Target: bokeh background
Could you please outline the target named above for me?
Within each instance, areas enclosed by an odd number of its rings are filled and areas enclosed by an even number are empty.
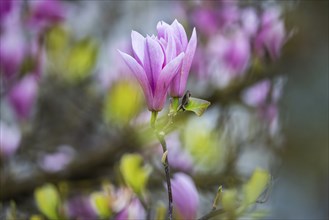
[[[136,30],[144,36],[155,34],[157,23],[162,20],[170,24],[176,19],[183,25],[189,39],[195,26],[198,36],[198,44],[187,87],[195,97],[211,101],[211,105],[200,118],[190,112],[180,113],[166,136],[175,189],[178,196],[175,205],[177,219],[197,219],[210,211],[219,185],[224,189],[217,208],[224,209],[223,219],[328,219],[328,72],[328,14],[329,2],[324,0],[312,1],[136,1],[44,1],[40,0],[20,1],[1,0],[0,29],[1,112],[0,117],[0,219],[145,219],[148,212],[152,219],[165,219],[167,198],[161,161],[162,151],[149,126],[150,113],[147,109],[140,87],[118,54],[118,49],[131,54],[131,31]],[[256,197],[241,214],[235,213],[245,200],[248,186]],[[270,175],[270,180],[262,187],[262,180],[251,178],[260,170]],[[170,99],[159,116],[165,122]],[[270,26],[263,25],[267,12]]]

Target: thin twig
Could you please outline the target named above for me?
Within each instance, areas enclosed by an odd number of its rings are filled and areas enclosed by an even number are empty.
[[[155,125],[157,114],[157,112],[152,112],[151,122],[151,126],[153,129],[156,135],[156,136],[160,143],[162,147],[164,156],[162,159],[162,163],[164,167],[166,179],[168,195],[168,219],[171,220],[172,220],[173,210],[173,202],[171,184],[170,175],[170,171],[168,159],[168,154],[166,142],[164,138],[164,132],[158,132],[156,129]]]
[[[168,189],[169,213],[168,219],[172,220],[173,206],[172,190],[171,188],[170,171],[167,152],[167,148],[165,140],[162,135],[157,135],[157,137],[161,144],[164,154],[166,154],[165,157],[165,161],[164,159],[163,164],[166,176],[167,187]]]

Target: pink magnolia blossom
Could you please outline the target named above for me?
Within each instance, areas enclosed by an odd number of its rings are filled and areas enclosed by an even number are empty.
[[[245,91],[244,92],[242,96],[243,101],[247,104],[254,107],[260,106],[265,104],[268,94],[270,90],[271,84],[269,80],[264,80],[260,82],[249,88]]]
[[[196,48],[197,44],[197,38],[195,29],[194,27],[189,43],[188,41],[186,33],[183,26],[176,20],[170,25],[164,22],[159,22],[157,26],[158,36],[162,42],[169,42],[172,35],[175,42],[174,46],[173,51],[169,51],[166,62],[168,63],[172,58],[183,52],[186,53],[183,60],[181,69],[179,70],[179,74],[176,75],[172,81],[169,91],[170,96],[175,97],[182,97],[185,93],[187,81],[189,73],[192,63]]]
[[[9,93],[9,102],[17,116],[22,119],[26,119],[30,114],[37,95],[38,85],[38,83],[35,76],[29,74],[22,79],[13,86]]]
[[[277,8],[270,8],[265,10],[261,18],[261,25],[260,30],[255,39],[255,50],[258,56],[264,56],[267,52],[271,59],[277,59],[280,55],[282,47],[285,42],[287,38],[287,34],[285,28],[284,21],[280,17],[282,12]]]
[[[66,210],[69,217],[71,219],[88,220],[97,219],[97,214],[94,210],[92,206],[91,202],[89,198],[85,196],[76,196],[74,197],[69,199],[66,205]]]
[[[160,36],[156,37],[155,35],[144,37],[140,34],[132,30],[131,36],[132,40],[133,57],[127,54],[119,51],[123,59],[140,84],[143,90],[149,110],[152,111],[161,111],[165,103],[168,89],[173,79],[178,73],[183,61],[184,55],[184,51],[177,55],[176,44],[174,33],[168,32],[169,36],[165,39]]]
[[[140,201],[136,198],[134,198],[122,211],[118,213],[118,214],[115,218],[115,220],[130,220],[141,219],[145,219],[146,215],[146,212]]]
[[[38,31],[48,27],[50,25],[54,24],[63,20],[64,18],[64,8],[60,0],[40,0],[36,1],[30,1],[30,15],[29,24]]]
[[[21,133],[19,129],[15,127],[11,126],[8,125],[1,121],[0,122],[0,156],[5,157],[9,157],[15,153],[19,146],[21,138]]]
[[[210,36],[218,31],[218,16],[215,10],[213,9],[202,7],[204,8],[199,8],[195,9],[192,13],[191,20],[192,24],[195,25],[198,30],[199,31],[207,36]]]
[[[172,189],[174,209],[175,214],[178,218],[179,219],[196,219],[197,217],[197,212],[199,205],[199,198],[197,190],[195,185],[193,181],[188,175],[181,173],[176,173],[173,178],[171,183],[172,185]]]

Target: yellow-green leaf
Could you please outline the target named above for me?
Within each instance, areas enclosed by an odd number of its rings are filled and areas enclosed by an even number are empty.
[[[201,116],[211,103],[208,101],[196,98],[190,97],[187,104],[184,107],[185,110],[194,112],[197,116]]]
[[[99,216],[102,218],[109,218],[111,215],[111,211],[109,201],[109,197],[107,197],[104,193],[98,192],[94,192],[96,193],[92,193],[90,197],[94,208]]]
[[[233,212],[237,207],[237,190],[235,189],[230,189],[222,192],[222,205],[223,209],[229,212]]]
[[[141,156],[137,154],[125,154],[122,158],[120,164],[120,170],[125,181],[127,185],[133,189],[136,194],[141,195],[141,194],[145,189],[147,181],[148,180],[151,169],[149,166],[142,166],[142,164],[143,160]]]
[[[136,84],[129,81],[120,81],[115,84],[112,87],[109,91],[106,97],[104,105],[104,116],[107,121],[113,121],[122,124],[128,123],[131,119],[137,115],[140,110],[142,106],[143,101],[142,96],[140,89]]]
[[[88,40],[83,40],[75,44],[69,52],[69,53],[66,59],[65,65],[67,72],[67,77],[71,80],[78,80],[82,79],[88,75],[94,67],[97,57],[98,50],[96,44],[90,40],[86,39]]]
[[[244,185],[244,201],[245,205],[249,205],[256,202],[257,200],[261,194],[265,189],[268,183],[269,183],[270,177],[269,173],[267,171],[260,169],[256,169],[253,173],[251,177],[248,182]]]
[[[51,184],[48,184],[36,189],[34,194],[35,200],[39,209],[48,219],[52,219],[56,220],[60,218],[58,214],[58,209],[60,205],[60,197],[57,190],[55,186]]]
[[[52,59],[58,59],[62,57],[69,44],[69,33],[61,26],[55,26],[47,32],[46,37],[46,45],[47,53],[51,58]]]

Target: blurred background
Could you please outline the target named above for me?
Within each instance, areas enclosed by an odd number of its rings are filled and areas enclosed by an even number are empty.
[[[237,1],[233,0],[203,1],[134,1],[0,0],[0,71],[1,75],[0,132],[0,219],[67,219],[82,220],[105,219],[166,219],[167,197],[164,172],[161,162],[162,150],[149,125],[151,114],[147,108],[142,90],[116,50],[120,50],[132,55],[131,30],[137,31],[143,36],[157,34],[157,25],[160,20],[172,25],[176,18],[183,26],[189,40],[194,26],[197,34],[197,46],[190,72],[187,88],[195,97],[210,101],[211,105],[201,117],[189,112],[179,113],[166,134],[173,189],[175,219],[198,219],[211,212],[216,199],[215,210],[223,210],[212,219],[328,219],[328,36],[328,1]],[[159,124],[166,122],[169,109],[169,97],[166,106],[159,114]]]

